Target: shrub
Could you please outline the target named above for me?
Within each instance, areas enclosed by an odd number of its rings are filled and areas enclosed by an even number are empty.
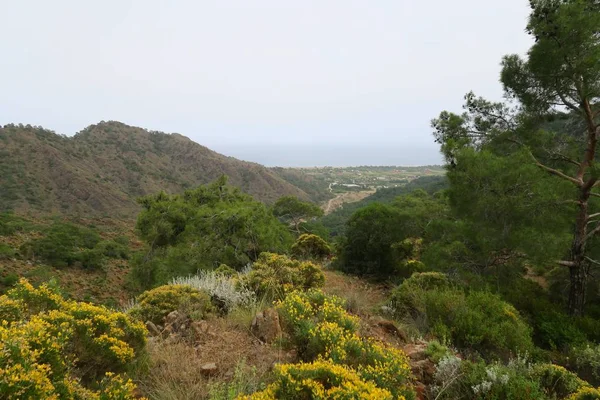
[[[96,268],[99,255],[93,255],[85,251],[93,249],[101,241],[98,233],[90,229],[77,226],[69,223],[55,222],[50,227],[45,233],[43,237],[29,241],[22,246],[22,253],[34,258],[38,258],[56,267],[64,267],[73,265],[79,262],[83,267]],[[90,262],[89,266],[86,262]]]
[[[166,316],[173,311],[181,311],[195,319],[201,319],[212,310],[210,296],[205,292],[191,287],[187,285],[164,285],[142,293],[137,299],[137,303],[129,310],[129,314],[142,321],[150,321],[156,324],[161,324]]]
[[[425,274],[416,274],[404,282],[392,293],[391,303],[399,318],[411,318],[415,321],[420,321],[420,329],[428,333],[433,333],[443,340],[451,340],[457,347],[478,350],[484,356],[500,357],[507,359],[511,354],[524,353],[532,350],[531,328],[525,323],[514,308],[494,294],[475,291],[466,293],[461,289],[451,287],[443,275],[432,273]]]
[[[116,241],[116,239],[113,241],[103,241],[98,243],[97,247],[100,253],[106,257],[114,259],[123,259],[125,260],[129,258],[129,252],[128,245]]]
[[[0,392],[6,399],[39,398],[70,398],[133,399],[134,384],[116,373],[125,372],[145,345],[145,329],[143,325],[130,319],[124,314],[89,304],[66,300],[44,284],[37,289],[22,279],[16,287],[0,298],[0,319],[4,321],[0,326]]]
[[[435,289],[444,289],[452,287],[447,275],[436,272],[425,272],[423,273],[415,273],[409,278],[403,281],[402,284],[393,290],[390,300],[390,306],[400,315],[410,315],[415,317],[426,312],[423,292]]]
[[[458,399],[481,400],[503,400],[507,399],[524,400],[539,400],[547,398],[539,387],[538,383],[529,376],[529,366],[525,359],[512,360],[507,366],[498,363],[488,364],[481,362],[462,361],[454,356],[449,356],[438,363],[435,378],[435,384],[431,386],[433,397],[437,399],[443,399],[454,400]]]
[[[383,400],[404,399],[403,395],[395,398],[389,391],[379,388],[372,382],[365,381],[351,368],[328,361],[321,360],[310,363],[290,364],[279,365],[275,367],[275,382],[268,386],[265,390],[249,396],[241,396],[240,400],[256,400],[287,399],[310,400],[341,399],[379,399]]]
[[[600,383],[600,344],[591,345],[587,344],[583,346],[574,347],[571,351],[571,357],[574,361],[576,369],[587,379],[596,384]]]
[[[22,218],[11,213],[6,212],[2,212],[0,215],[0,236],[9,236],[19,232],[27,230],[31,225],[28,221]]]
[[[332,251],[331,248],[325,240],[318,236],[313,234],[301,234],[291,248],[291,251],[294,256],[301,259],[322,259],[331,255]]]
[[[575,393],[568,397],[567,400],[596,400],[600,399],[600,388],[596,389],[591,387],[586,387],[579,390]]]
[[[197,275],[183,278],[177,278],[172,280],[171,285],[185,285],[209,294],[213,303],[221,306],[225,311],[229,311],[237,307],[251,307],[256,301],[256,295],[242,284],[236,281],[235,277],[239,274],[234,271],[234,277],[223,274],[224,268],[221,268],[221,272],[216,271],[200,271]]]
[[[16,255],[16,251],[10,246],[4,243],[0,243],[0,260],[14,258]]]
[[[257,293],[260,296],[266,296],[272,299],[279,299],[284,297],[286,293],[289,293],[295,290],[306,290],[312,288],[324,286],[324,276],[320,268],[311,262],[303,262],[292,260],[286,256],[272,253],[261,253],[258,259],[253,265],[249,273],[242,278],[242,282]]]
[[[532,368],[531,375],[534,380],[537,381],[544,392],[548,397],[562,399],[576,392],[580,389],[585,387],[589,387],[589,384],[581,379],[575,374],[558,365],[550,364],[537,364]]]
[[[425,353],[428,357],[430,359],[436,364],[444,358],[445,358],[452,354],[449,348],[436,340],[433,340],[428,343],[426,348]]]
[[[233,379],[229,382],[216,382],[209,385],[209,400],[234,400],[245,394],[250,394],[264,388],[264,385],[260,383],[260,378],[255,367],[248,367],[245,360],[241,360],[235,367]]]
[[[412,396],[412,392],[408,385],[410,370],[406,356],[400,350],[385,347],[371,339],[360,338],[357,333],[359,319],[350,315],[344,310],[344,301],[338,297],[325,295],[321,290],[310,290],[306,292],[295,292],[288,295],[284,300],[279,302],[277,307],[284,325],[302,360],[311,361],[324,359],[353,368],[362,379],[373,382],[380,388],[386,389],[394,396]]]
[[[239,273],[236,270],[225,264],[220,264],[218,268],[216,268],[214,272],[218,274],[220,274],[224,276],[231,277],[235,276]]]
[[[0,278],[0,285],[4,286],[5,287],[11,287],[15,285],[19,280],[19,276],[15,273],[9,273],[5,276]]]

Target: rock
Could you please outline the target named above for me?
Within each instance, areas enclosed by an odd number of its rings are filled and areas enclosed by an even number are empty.
[[[282,332],[278,312],[274,308],[270,308],[262,312],[257,313],[252,322],[251,331],[257,338],[266,343],[271,343],[282,336]]]
[[[202,375],[207,376],[211,376],[215,375],[218,370],[216,363],[205,363],[200,367],[200,371]]]
[[[191,328],[194,334],[194,338],[195,340],[199,340],[206,336],[209,332],[209,326],[207,322],[203,320],[201,321],[196,321],[191,323]]]
[[[403,347],[403,350],[408,357],[409,357],[411,361],[419,361],[427,359],[426,350],[426,344],[415,343],[417,344],[409,344]]]
[[[429,384],[433,382],[436,368],[434,363],[428,359],[423,359],[425,360],[415,361],[410,363],[413,375],[415,376],[416,380],[425,384]]]
[[[387,332],[388,333],[398,337],[404,341],[404,342],[408,341],[408,339],[405,333],[398,328],[396,324],[393,321],[382,319],[377,322],[377,325]]]
[[[150,336],[160,336],[161,332],[158,328],[153,322],[149,321],[148,320],[145,324],[146,328],[149,332]]]
[[[172,344],[179,343],[181,340],[181,336],[178,334],[172,333],[165,339],[164,343],[167,344]]]
[[[180,319],[180,315],[178,311],[171,311],[165,318],[165,325],[171,325],[173,324]]]
[[[415,382],[414,387],[416,393],[417,399],[418,400],[425,400],[428,398],[427,395],[427,389],[425,385],[423,383],[419,382]]]

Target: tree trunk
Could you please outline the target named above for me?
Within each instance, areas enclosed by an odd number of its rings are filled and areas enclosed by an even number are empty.
[[[585,299],[586,295],[586,273],[584,265],[577,265],[570,268],[570,284],[568,308],[568,314],[575,316],[582,316],[584,312]]]
[[[586,280],[587,276],[586,271],[586,261],[585,257],[588,231],[587,227],[589,218],[588,202],[592,188],[587,185],[583,185],[580,189],[579,209],[578,210],[574,235],[571,250],[570,259],[572,263],[570,267],[570,280],[568,306],[568,313],[571,315],[583,315],[584,310],[585,298]]]

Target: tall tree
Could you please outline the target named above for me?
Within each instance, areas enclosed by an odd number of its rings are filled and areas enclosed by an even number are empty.
[[[297,234],[301,234],[301,223],[310,219],[322,216],[323,214],[323,210],[315,204],[309,202],[305,202],[293,196],[284,196],[276,201],[276,202],[273,206],[273,214],[283,222],[293,227],[293,229]]]
[[[480,150],[494,145],[496,153],[505,155],[521,151],[528,151],[530,163],[545,173],[569,184],[573,188],[570,202],[573,208],[564,210],[571,215],[572,232],[570,249],[563,259],[555,261],[570,270],[568,310],[571,315],[583,315],[586,296],[586,286],[591,266],[600,263],[593,259],[590,244],[600,231],[600,213],[591,209],[599,205],[592,199],[600,196],[595,190],[600,184],[600,171],[596,165],[598,140],[600,129],[598,101],[600,97],[600,2],[593,0],[532,0],[527,32],[536,39],[525,58],[515,55],[508,55],[503,58],[501,80],[508,98],[516,101],[516,105],[488,102],[469,93],[466,98],[467,112],[461,115],[444,112],[433,123],[436,139],[439,143],[451,167],[459,162],[461,149],[467,147]]]

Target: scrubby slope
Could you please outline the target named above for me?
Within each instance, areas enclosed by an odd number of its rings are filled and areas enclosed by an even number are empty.
[[[134,199],[140,196],[161,191],[176,192],[210,182],[224,174],[230,177],[230,183],[262,201],[271,202],[284,195],[294,195],[304,199],[310,198],[304,191],[289,183],[270,170],[258,164],[242,161],[219,154],[181,135],[153,132],[116,122],[103,122],[90,126],[72,137],[65,137],[39,127],[7,125],[0,129],[0,207],[4,209],[29,210],[101,216],[106,214],[115,217],[134,217],[139,209]]]

